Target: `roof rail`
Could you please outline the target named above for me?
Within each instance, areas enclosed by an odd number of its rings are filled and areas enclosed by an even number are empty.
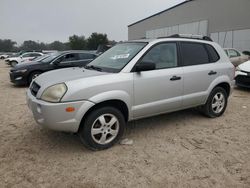
[[[171,35],[166,37],[158,37],[158,39],[163,38],[181,38],[194,39],[203,40],[210,41],[212,42],[213,40],[208,36],[197,35],[189,34],[173,34],[175,35]]]

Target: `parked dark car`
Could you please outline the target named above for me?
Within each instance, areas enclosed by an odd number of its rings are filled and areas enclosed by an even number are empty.
[[[52,54],[46,58],[39,61],[35,61],[18,65],[11,69],[9,75],[10,73],[10,78],[11,82],[17,85],[29,85],[33,79],[44,72],[46,72],[52,70],[71,67],[83,67],[97,57],[97,55],[96,54],[85,51],[66,51],[62,52],[57,52]]]

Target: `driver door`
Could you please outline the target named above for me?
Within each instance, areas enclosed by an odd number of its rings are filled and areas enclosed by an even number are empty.
[[[142,62],[145,63],[150,62],[155,64],[156,68],[155,70],[140,72],[134,72],[134,104],[132,110],[134,119],[155,115],[180,109],[182,106],[183,84],[183,68],[179,66],[178,54],[177,45],[175,42],[167,42],[165,43],[158,44],[151,48],[138,63]]]

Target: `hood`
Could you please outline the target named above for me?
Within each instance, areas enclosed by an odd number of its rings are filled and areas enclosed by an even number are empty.
[[[20,59],[19,57],[9,57],[8,60],[11,60],[9,61]]]
[[[247,62],[240,64],[239,67],[242,71],[250,72],[250,61],[247,61]]]
[[[107,74],[111,74],[109,73],[104,72],[100,72],[93,70],[89,70],[82,68],[78,67],[75,67],[71,68],[67,68],[51,71],[44,73],[39,76],[35,79],[35,82],[39,85],[40,85],[42,90],[48,87],[59,83],[63,83],[69,81],[71,81],[84,78],[98,76]]]
[[[13,70],[17,70],[24,69],[31,66],[40,65],[45,63],[43,63],[35,61],[29,61],[31,62],[26,62],[17,64],[13,69]]]

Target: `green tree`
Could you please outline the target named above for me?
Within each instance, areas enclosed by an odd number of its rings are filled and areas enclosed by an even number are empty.
[[[10,52],[15,50],[15,48],[16,42],[9,39],[2,39],[4,40],[0,39],[0,51],[3,52]]]
[[[20,48],[21,50],[28,51],[37,51],[42,50],[41,47],[40,43],[30,40],[26,41],[24,41]]]
[[[95,50],[97,49],[99,45],[107,45],[109,42],[108,38],[106,34],[96,33],[97,32],[93,33],[92,33],[90,37],[88,38],[87,42],[87,46],[89,50]]]
[[[65,43],[63,43],[59,41],[55,41],[47,45],[47,49],[52,50],[56,50],[60,51],[67,50],[69,49],[68,45]]]
[[[80,36],[74,35],[72,36],[70,36],[69,39],[69,45],[72,50],[85,50],[86,48],[87,41],[86,40],[84,36]]]

